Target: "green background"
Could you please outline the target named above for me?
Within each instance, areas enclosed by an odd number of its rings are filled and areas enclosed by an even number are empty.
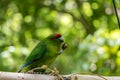
[[[62,74],[79,73],[84,72],[89,73],[87,72],[103,75],[120,75],[120,31],[118,28],[117,20],[114,11],[113,7],[112,0],[23,0],[25,1],[17,0],[0,0],[0,71],[3,71],[16,72],[21,65],[24,61],[25,57],[29,54],[38,42],[45,38],[49,35],[53,33],[61,33],[63,36],[65,40],[68,45],[68,48],[63,52],[65,53],[61,54],[51,66],[52,67],[56,67],[60,72]],[[118,10],[120,10],[120,2],[119,0],[115,0],[116,4]]]

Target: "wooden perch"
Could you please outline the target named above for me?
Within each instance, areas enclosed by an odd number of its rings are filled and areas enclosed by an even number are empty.
[[[53,76],[40,74],[32,74],[20,73],[6,72],[0,72],[0,80],[59,80],[57,76]],[[63,76],[63,80],[120,80],[120,77],[105,77],[103,78],[99,76],[95,75],[86,75],[76,74],[73,74],[69,75],[61,75]]]

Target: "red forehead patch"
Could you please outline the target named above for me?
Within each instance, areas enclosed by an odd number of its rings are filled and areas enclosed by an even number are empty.
[[[59,38],[60,36],[61,38],[61,34],[55,34],[55,37]]]

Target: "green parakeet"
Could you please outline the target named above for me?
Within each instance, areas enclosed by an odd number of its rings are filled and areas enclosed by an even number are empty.
[[[39,42],[36,46],[32,51],[28,57],[26,58],[25,62],[20,68],[18,72],[26,72],[30,70],[35,68],[40,67],[43,65],[45,65],[50,66],[51,64],[56,58],[59,54],[61,54],[66,47],[65,44],[63,44],[64,41],[61,35],[62,34],[53,34],[51,35]]]

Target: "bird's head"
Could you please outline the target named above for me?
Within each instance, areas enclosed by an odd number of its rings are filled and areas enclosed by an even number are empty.
[[[48,37],[51,41],[56,41],[60,43],[64,42],[64,40],[62,36],[63,35],[56,33],[58,34],[53,34]]]
[[[67,47],[67,44],[65,43],[63,38],[61,34],[53,34],[49,36],[48,36],[47,40],[48,38],[51,44],[56,46],[57,44],[57,48],[59,45],[60,51],[58,51],[58,53],[62,53]]]

